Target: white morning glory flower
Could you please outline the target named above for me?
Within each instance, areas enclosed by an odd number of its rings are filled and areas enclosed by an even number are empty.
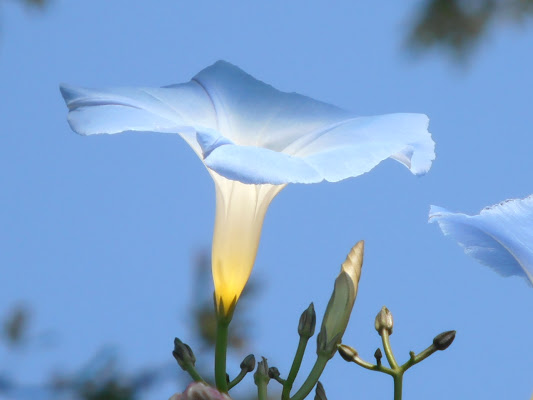
[[[444,234],[452,236],[464,249],[465,253],[473,257],[481,263],[490,267],[503,276],[509,276],[516,275],[525,278],[528,283],[533,286],[533,195],[526,198],[507,200],[499,204],[483,209],[479,215],[471,216],[459,213],[453,213],[439,207],[431,206],[429,217],[429,222],[437,222]]]
[[[264,216],[271,201],[287,183],[314,183],[324,181],[334,182],[366,173],[386,158],[396,159],[417,175],[428,171],[434,158],[434,144],[428,131],[428,118],[421,114],[394,114],[364,117],[295,93],[282,92],[254,78],[235,66],[221,60],[203,70],[188,82],[160,88],[118,88],[106,90],[94,90],[62,86],[61,91],[69,109],[68,121],[73,130],[84,135],[130,131],[147,131],[179,134],[203,161],[214,180],[216,189],[216,214],[212,253],[212,265],[218,311],[228,315],[240,295],[251,273],[257,250]]]

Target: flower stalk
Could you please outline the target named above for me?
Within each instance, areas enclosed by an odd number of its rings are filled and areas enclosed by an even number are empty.
[[[399,367],[397,362],[394,356],[390,343],[390,338],[389,333],[387,329],[382,329],[380,333],[382,340],[383,347],[385,352],[385,355],[388,361],[390,366],[394,369],[398,369]]]
[[[240,365],[241,370],[237,377],[230,382],[228,384],[228,390],[229,390],[235,386],[242,381],[242,380],[248,373],[253,371],[255,368],[255,362],[256,364],[255,358],[253,354],[251,354],[246,357],[245,358]]]
[[[313,389],[317,383],[327,363],[331,358],[324,354],[319,354],[315,363],[312,369],[307,378],[304,382],[300,388],[289,400],[302,400],[306,398]]]
[[[231,320],[223,317],[217,316],[217,328],[216,332],[215,355],[215,381],[217,389],[223,393],[227,393],[229,389],[226,374],[226,359],[227,355],[228,333],[229,325]]]
[[[269,374],[269,369],[267,361],[263,356],[262,361],[260,361],[257,366],[257,369],[254,375],[254,381],[257,387],[258,393],[258,400],[268,400],[267,387],[270,379]]]
[[[298,345],[289,374],[283,385],[282,396],[281,395],[282,400],[288,400],[290,397],[290,392],[300,368],[309,339],[314,335],[316,323],[316,315],[313,303],[311,303],[309,307],[303,312],[299,320],[298,331],[300,337]]]

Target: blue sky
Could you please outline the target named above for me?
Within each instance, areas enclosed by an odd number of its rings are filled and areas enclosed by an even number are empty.
[[[156,3],[100,0],[71,2],[56,0],[42,15],[11,4],[2,4],[2,33],[0,44],[0,90],[2,94],[0,146],[0,269],[1,273],[0,316],[21,301],[33,309],[32,332],[53,332],[54,346],[37,346],[30,352],[6,356],[8,368],[21,382],[36,383],[46,380],[51,371],[76,371],[99,347],[116,344],[122,367],[129,372],[168,362],[174,335],[191,342],[187,311],[192,289],[191,260],[198,249],[209,248],[214,220],[214,188],[207,171],[179,136],[151,134],[81,137],[71,131],[66,121],[66,108],[57,88],[60,82],[91,87],[122,86],[158,86],[188,81],[196,72],[222,58],[279,89],[298,92],[364,115],[398,112],[421,112],[428,115],[438,157],[426,177],[416,177],[397,162],[387,161],[365,175],[333,184],[290,185],[275,199],[267,213],[253,277],[262,289],[250,307],[253,340],[248,351],[265,356],[286,375],[297,343],[296,327],[299,314],[314,300],[319,317],[324,310],[341,262],[355,241],[366,240],[365,263],[353,316],[343,340],[370,361],[380,340],[373,327],[375,314],[386,304],[396,318],[392,341],[398,359],[407,360],[409,350],[422,351],[441,330],[457,329],[457,340],[449,350],[435,355],[406,374],[403,396],[411,399],[486,398],[528,399],[533,390],[531,340],[532,289],[520,278],[503,278],[466,256],[459,247],[426,221],[430,203],[469,214],[508,198],[531,195],[532,147],[533,27],[494,26],[466,66],[454,66],[440,52],[413,59],[403,41],[418,2],[387,3],[373,2],[267,2],[161,1]],[[346,363],[338,357],[331,362],[322,379],[329,398],[392,398],[392,379]],[[181,388],[170,382],[145,398],[165,398]],[[304,369],[314,360],[311,352]]]

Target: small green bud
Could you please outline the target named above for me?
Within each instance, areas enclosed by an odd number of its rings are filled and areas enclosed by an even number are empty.
[[[298,330],[298,334],[302,337],[308,338],[312,337],[315,331],[316,321],[316,315],[313,303],[311,303],[307,309],[302,313],[299,321]]]
[[[381,365],[381,361],[382,357],[383,356],[380,348],[377,348],[374,354],[375,359],[378,366]]]
[[[383,329],[387,331],[390,336],[393,331],[393,317],[391,313],[387,308],[388,307],[383,306],[379,313],[377,315],[375,321],[375,328],[381,337]]]
[[[320,381],[317,382],[314,400],[327,400],[327,399],[324,387],[323,386]]]
[[[441,351],[446,349],[451,345],[455,338],[456,333],[455,329],[451,331],[447,331],[440,334],[436,336],[433,340],[433,344],[437,350],[441,350]]]
[[[349,362],[353,362],[354,360],[358,355],[357,351],[353,348],[347,345],[342,344],[338,346],[338,351],[341,356],[345,361]]]
[[[278,379],[280,376],[280,371],[275,367],[270,367],[268,370],[268,376],[273,379]]]
[[[188,365],[195,366],[196,359],[192,350],[188,345],[184,343],[179,339],[175,337],[174,342],[174,349],[172,353],[174,357],[177,361],[179,365],[182,369],[186,370]]]
[[[255,357],[253,354],[249,354],[251,355],[246,356],[240,365],[241,370],[245,370],[247,372],[252,372],[255,368],[256,362]]]
[[[257,368],[255,373],[254,376],[254,381],[257,385],[259,381],[263,381],[267,383],[270,379],[269,374],[269,369],[268,365],[267,360],[266,358],[262,357],[262,361],[261,361],[257,364]]]

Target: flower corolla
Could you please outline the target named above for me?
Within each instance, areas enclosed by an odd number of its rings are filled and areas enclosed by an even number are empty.
[[[178,134],[186,141],[206,166],[215,183],[216,193],[216,213],[212,249],[212,266],[217,308],[220,313],[229,314],[247,282],[255,260],[264,217],[271,200],[289,183],[313,183],[324,181],[335,182],[367,172],[389,157],[405,165],[414,174],[423,174],[428,171],[434,158],[434,144],[428,131],[428,119],[425,115],[405,113],[363,117],[302,95],[282,92],[254,78],[235,66],[223,61],[219,61],[200,72],[188,82],[159,88],[119,88],[104,90],[93,90],[61,85],[61,91],[69,109],[68,121],[73,130],[84,135],[104,133],[111,134],[127,131],[146,131]]]

